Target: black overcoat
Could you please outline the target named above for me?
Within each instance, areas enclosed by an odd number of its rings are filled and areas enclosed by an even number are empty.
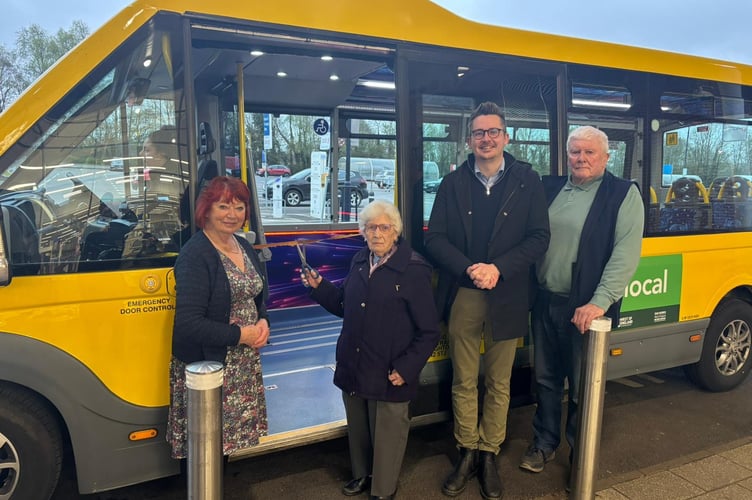
[[[528,163],[518,161],[505,151],[505,178],[502,182],[502,205],[496,216],[488,247],[486,263],[494,263],[502,273],[495,288],[486,292],[492,328],[492,336],[496,341],[524,336],[528,332],[529,320],[530,268],[547,250],[550,237],[547,203],[540,177]],[[479,182],[474,173],[474,157],[472,153],[459,168],[444,177],[439,187],[432,210],[425,239],[426,254],[440,270],[436,293],[437,309],[446,321],[459,285],[459,281],[473,263],[468,256],[473,235],[471,184]]]

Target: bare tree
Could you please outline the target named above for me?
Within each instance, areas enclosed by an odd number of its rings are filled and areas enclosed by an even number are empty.
[[[9,49],[0,44],[0,112],[6,108],[38,77],[89,34],[88,26],[82,21],[73,21],[68,29],[61,28],[54,34],[49,34],[37,24],[33,24],[18,31],[15,49]]]

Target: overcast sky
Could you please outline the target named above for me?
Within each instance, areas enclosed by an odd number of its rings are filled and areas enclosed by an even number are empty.
[[[699,55],[752,65],[752,37],[749,24],[752,19],[752,0],[633,0],[626,2],[591,0],[434,0],[440,5],[460,15],[477,21],[534,31],[553,33]],[[0,16],[0,43],[10,48],[14,46],[17,31],[36,22],[51,34],[61,28],[68,28],[74,20],[84,20],[92,32],[130,2],[124,0],[3,0],[3,10]],[[320,8],[327,7],[324,1]]]

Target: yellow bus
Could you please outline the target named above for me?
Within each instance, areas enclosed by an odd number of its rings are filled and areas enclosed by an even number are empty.
[[[203,181],[215,175],[240,175],[254,192],[253,219],[246,233],[262,254],[271,285],[272,344],[262,354],[271,433],[259,445],[231,459],[343,435],[346,424],[339,395],[331,383],[338,321],[311,304],[296,277],[300,265],[293,244],[304,239],[309,262],[335,281],[346,274],[350,256],[363,244],[357,233],[358,210],[371,198],[393,199],[403,212],[406,240],[419,251],[440,177],[464,161],[468,117],[477,103],[492,99],[504,108],[511,137],[510,151],[543,175],[565,173],[564,141],[570,128],[587,123],[605,130],[611,141],[610,171],[641,186],[647,220],[641,261],[611,335],[609,365],[610,378],[680,366],[705,390],[730,390],[749,374],[752,315],[752,133],[752,68],[733,63],[489,26],[461,19],[426,0],[382,0],[376,9],[352,0],[332,0],[323,6],[302,0],[275,2],[202,2],[195,0],[137,0],[92,34],[39,78],[0,118],[0,498],[48,498],[55,488],[65,450],[72,452],[80,493],[94,493],[180,472],[163,437],[169,396],[168,367],[175,292],[171,267],[183,243],[193,234],[192,209]],[[420,395],[411,408],[416,424],[449,416],[449,369],[444,345],[440,345],[422,373]],[[394,159],[395,181],[387,189],[354,168],[352,158]],[[512,389],[521,399],[530,394],[531,345],[520,343]],[[141,150],[144,140],[159,129],[173,149],[168,162],[154,167]],[[288,176],[269,176],[266,158]]]

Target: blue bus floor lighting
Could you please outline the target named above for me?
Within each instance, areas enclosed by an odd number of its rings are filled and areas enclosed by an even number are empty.
[[[333,385],[336,341],[341,329],[341,319],[328,313],[318,306],[270,310],[271,335],[269,340],[270,344],[261,350],[261,358],[266,396],[270,435],[343,420],[345,416],[340,390]]]
[[[273,384],[276,388],[266,391],[267,408],[269,428],[268,433],[271,435],[338,421],[345,419],[345,413],[340,390],[333,385],[332,381],[334,370],[334,365],[311,368],[311,369],[268,376],[264,376],[265,385]]]

